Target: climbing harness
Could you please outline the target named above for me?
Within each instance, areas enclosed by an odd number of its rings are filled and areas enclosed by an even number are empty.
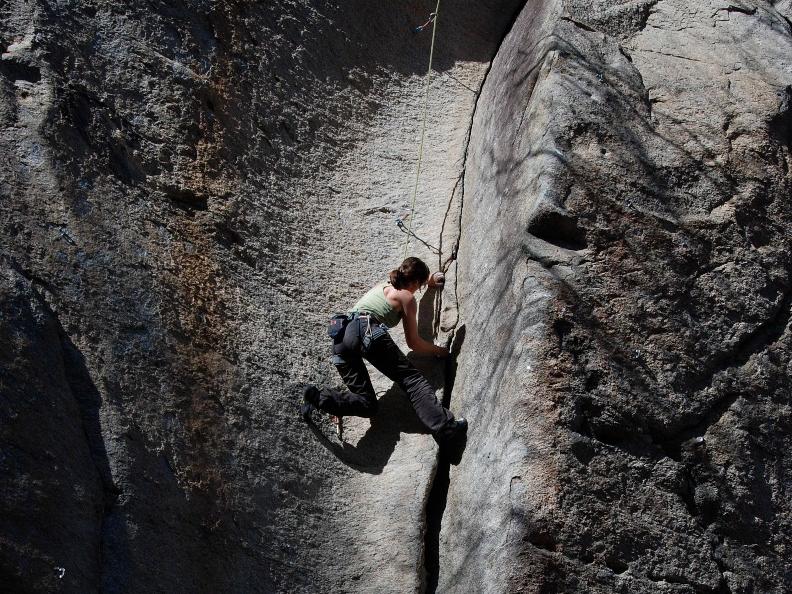
[[[410,215],[414,214],[422,161],[427,120],[429,89],[436,35],[437,25],[437,19],[439,12],[440,0],[437,0],[435,11],[430,16],[426,23],[417,28],[416,32],[432,24],[432,35],[430,48],[429,63],[426,78],[423,110],[421,135],[419,147],[416,175],[410,211]],[[412,221],[413,217],[411,215],[407,224],[404,252],[404,258],[406,258],[408,252],[410,237],[415,235],[412,232]],[[397,222],[401,230],[403,224],[403,219],[398,219],[401,223]]]

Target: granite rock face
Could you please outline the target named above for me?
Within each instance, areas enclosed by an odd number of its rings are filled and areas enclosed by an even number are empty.
[[[419,590],[423,581],[424,505],[435,469],[438,450],[397,388],[377,375],[381,412],[374,420],[348,419],[345,443],[338,442],[326,418],[311,431],[296,414],[302,382],[340,383],[329,359],[324,325],[329,313],[350,307],[363,291],[400,262],[406,244],[394,219],[411,205],[431,32],[413,33],[435,6],[430,2],[142,2],[0,1],[0,205],[2,374],[0,460],[4,477],[0,532],[0,583],[21,591],[186,592],[401,592]],[[453,240],[460,205],[456,196],[477,89],[520,3],[506,0],[479,6],[453,1],[444,4],[430,84],[426,149],[412,229],[432,246]],[[453,294],[446,301],[427,293],[421,299],[421,326],[442,341],[454,323]],[[409,248],[436,268],[451,265],[414,240]],[[442,370],[435,361],[418,361],[442,392]]]
[[[309,427],[295,414],[302,382],[337,383],[324,334],[326,314],[344,309],[401,260],[406,238],[393,221],[409,208],[413,191],[430,35],[411,33],[434,10],[435,2],[141,2],[0,0],[0,473],[0,582],[14,591],[119,592],[410,592],[782,592],[790,590],[791,290],[792,10],[789,3],[650,0],[443,2],[429,87],[427,136],[412,228],[428,245],[412,240],[408,250],[448,273],[447,289],[420,297],[419,323],[426,336],[452,343],[459,357],[447,367],[416,358],[453,410],[471,419],[470,442],[460,465],[453,468],[437,545],[424,545],[440,518],[425,509],[433,477],[444,478],[436,447],[397,388],[375,375],[381,410],[373,420],[348,419],[345,442],[337,441],[326,418]],[[426,576],[424,558],[438,559],[439,573]]]
[[[792,124],[792,30],[786,5],[761,2],[537,2],[528,3],[495,58],[478,102],[467,162],[460,256],[460,309],[467,334],[453,400],[472,417],[470,442],[461,466],[453,471],[441,538],[441,591],[508,591],[559,592],[784,592],[792,589],[790,487],[791,356]]]
[[[79,354],[64,334],[51,310],[31,288],[29,282],[16,271],[6,268],[0,280],[0,307],[7,316],[0,327],[0,384],[3,390],[0,433],[2,444],[0,498],[3,532],[0,542],[0,568],[4,591],[57,591],[60,579],[69,591],[87,591],[94,585],[88,576],[97,575],[102,521],[105,507],[113,502],[108,464],[99,430],[98,399]],[[24,560],[24,572],[20,572],[14,562]]]

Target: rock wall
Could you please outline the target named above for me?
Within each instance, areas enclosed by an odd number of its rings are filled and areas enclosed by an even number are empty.
[[[790,339],[790,172],[792,78],[790,2],[506,0],[482,3],[443,1],[429,94],[427,143],[412,229],[441,254],[413,240],[408,249],[449,274],[446,291],[421,295],[419,318],[425,335],[452,342],[460,357],[446,369],[416,358],[451,406],[471,421],[469,446],[445,493],[426,518],[430,484],[447,469],[397,389],[375,375],[381,412],[374,420],[349,419],[344,443],[325,419],[310,429],[295,414],[302,382],[337,383],[323,334],[326,314],[344,308],[402,259],[405,237],[394,224],[412,197],[430,35],[410,32],[434,10],[435,2],[110,2],[102,0],[0,0],[0,473],[0,582],[13,591],[344,592],[469,591],[586,592],[781,592],[789,589]],[[423,543],[439,526],[438,544]]]
[[[790,590],[790,437],[791,183],[792,30],[786,5],[761,2],[558,2],[528,3],[495,58],[478,102],[467,161],[459,264],[460,310],[466,333],[453,398],[471,416],[470,444],[460,467],[453,469],[441,536],[441,591],[620,592],[782,592]]]
[[[0,582],[21,591],[185,592],[408,591],[422,587],[424,508],[438,453],[398,391],[380,377],[381,413],[374,421],[348,420],[346,442],[338,442],[326,421],[312,431],[298,418],[299,386],[306,381],[337,383],[323,329],[327,314],[349,307],[364,289],[399,264],[405,245],[394,219],[409,206],[413,187],[430,35],[411,32],[434,9],[434,2],[143,2],[8,0],[0,2],[0,202],[2,374],[0,457],[4,476],[0,549]],[[515,0],[484,4],[444,3],[429,93],[427,145],[413,229],[431,245],[453,240],[459,205],[455,198],[472,111],[483,75],[518,6]],[[441,301],[428,293],[422,302],[422,327],[437,332]],[[438,268],[440,259],[415,241],[409,249]],[[441,389],[443,371],[430,361],[419,361]],[[454,306],[451,294],[441,313],[454,325]]]

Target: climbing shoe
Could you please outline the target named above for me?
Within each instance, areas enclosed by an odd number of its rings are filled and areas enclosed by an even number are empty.
[[[439,445],[441,458],[453,465],[458,465],[460,462],[467,443],[467,435],[468,423],[465,418],[459,418],[454,421],[435,434],[435,439]]]
[[[466,419],[461,417],[456,419],[439,430],[435,435],[436,440],[440,446],[446,443],[457,441],[467,433],[468,423]]]
[[[300,407],[300,413],[303,419],[307,422],[311,421],[311,414],[318,406],[319,391],[314,385],[308,385],[303,390],[303,401]]]

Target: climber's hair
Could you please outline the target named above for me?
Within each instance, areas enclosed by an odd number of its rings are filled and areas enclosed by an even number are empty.
[[[397,289],[404,289],[413,282],[418,281],[421,285],[428,280],[430,272],[426,264],[418,258],[414,257],[407,257],[397,269],[392,270],[389,274],[389,279],[392,286]]]

